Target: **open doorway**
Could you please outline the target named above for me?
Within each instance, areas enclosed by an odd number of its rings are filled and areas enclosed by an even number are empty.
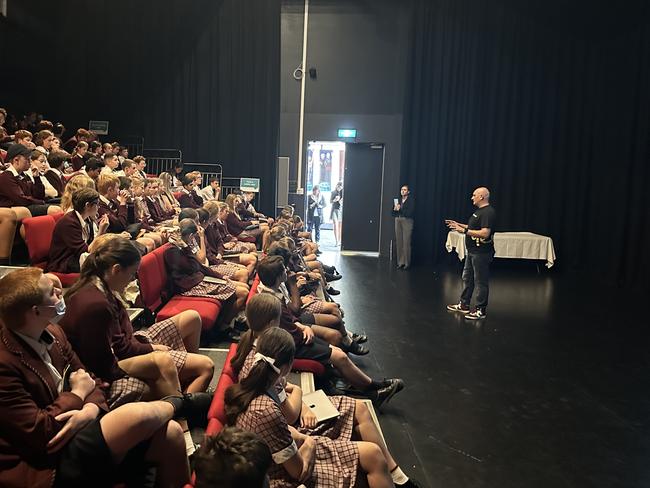
[[[324,206],[320,213],[320,222],[319,242],[322,248],[329,248],[335,251],[341,243],[342,199],[342,186],[340,195],[337,191],[337,185],[343,182],[345,171],[345,161],[346,143],[339,141],[311,141],[308,143],[307,156],[306,199],[307,199],[305,221],[308,226],[311,221],[312,236],[316,240],[316,231],[317,217],[310,220],[309,203],[309,196],[313,193],[314,187],[318,185]]]

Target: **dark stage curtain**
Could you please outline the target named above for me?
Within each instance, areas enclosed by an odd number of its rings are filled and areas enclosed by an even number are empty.
[[[107,139],[122,135],[141,135],[145,137],[146,147],[182,149],[185,161],[222,163],[225,176],[261,177],[261,209],[274,213],[280,101],[280,0],[145,0],[139,1],[71,0],[59,4],[59,11],[49,20],[55,33],[47,50],[49,63],[43,73],[53,94],[50,106],[35,109],[46,113],[56,120],[63,120],[71,131],[86,125],[90,119],[109,120],[111,133]],[[46,0],[27,0],[38,12],[38,5]]]
[[[498,231],[530,231],[551,236],[555,242],[560,268],[589,270],[612,283],[647,281],[649,230],[646,196],[650,134],[650,33],[647,7],[620,6],[575,8],[575,2],[530,2],[499,2],[484,0],[438,0],[414,2],[403,133],[402,181],[411,185],[417,202],[414,248],[419,260],[441,259],[446,233],[443,218],[466,221],[472,210],[470,195],[475,186],[489,186],[498,215]],[[533,3],[540,8],[526,10]],[[573,10],[562,7],[573,3]]]

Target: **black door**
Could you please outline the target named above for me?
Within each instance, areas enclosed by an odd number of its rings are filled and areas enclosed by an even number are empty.
[[[382,176],[383,169],[384,149],[383,144],[346,143],[343,214],[342,219],[342,250],[374,252],[379,252]]]

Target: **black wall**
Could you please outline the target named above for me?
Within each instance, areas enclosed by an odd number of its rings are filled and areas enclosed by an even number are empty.
[[[310,1],[309,34],[307,68],[317,68],[317,80],[307,77],[304,134],[304,155],[309,140],[337,140],[337,128],[352,127],[359,129],[356,142],[385,142],[384,201],[391,201],[399,186],[399,172],[401,148],[401,131],[406,49],[408,37],[408,11],[400,2],[376,1]],[[281,155],[291,157],[291,180],[297,177],[300,92],[300,82],[293,78],[292,73],[302,62],[303,2],[284,1],[282,6],[281,117],[279,150]],[[390,212],[384,212],[382,223],[381,250],[386,255],[393,233]],[[297,208],[302,208],[304,200],[302,196],[292,195]]]
[[[42,0],[21,0],[20,9],[13,9],[20,2],[10,1],[9,19],[5,24],[12,32],[3,35],[3,57],[0,64],[14,67],[19,75],[6,78],[2,95],[11,99],[8,104],[13,110],[35,110],[54,120],[62,120],[71,131],[87,125],[89,120],[107,120],[111,123],[109,139],[122,135],[144,135],[146,147],[182,149],[185,160],[223,164],[225,176],[261,177],[261,206],[264,211],[273,212],[275,205],[276,162],[279,120],[280,8],[279,0],[110,1],[106,0],[53,2]],[[34,67],[42,76],[34,83]]]
[[[649,182],[650,132],[650,6],[645,2],[529,2],[470,0],[415,1],[409,50],[410,61],[405,112],[402,176],[412,182],[418,198],[414,239],[417,257],[422,261],[440,258],[446,234],[443,218],[466,221],[472,210],[469,198],[475,186],[490,186],[498,218],[497,231],[528,230],[553,237],[560,267],[588,272],[600,279],[619,283],[642,282],[646,285],[650,262],[645,246],[650,233],[644,195]]]

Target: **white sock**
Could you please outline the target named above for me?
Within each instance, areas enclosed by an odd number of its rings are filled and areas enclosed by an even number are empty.
[[[184,433],[184,437],[186,446],[186,455],[189,456],[193,454],[196,450],[193,440],[189,431],[185,431]]]
[[[350,346],[352,343],[352,338],[350,334],[348,332],[348,335],[342,337],[342,345],[346,346]]]
[[[399,466],[398,466],[390,473],[393,481],[396,485],[402,485],[406,483],[409,479]]]

